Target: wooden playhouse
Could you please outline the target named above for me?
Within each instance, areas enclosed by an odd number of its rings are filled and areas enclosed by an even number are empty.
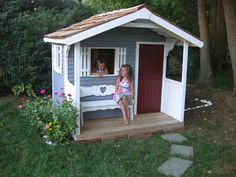
[[[145,5],[139,5],[134,7],[100,14],[52,33],[45,35],[44,41],[52,44],[52,82],[53,92],[58,92],[63,87],[66,94],[71,94],[77,106],[81,112],[77,122],[78,128],[75,137],[76,140],[93,140],[98,141],[106,139],[120,137],[127,138],[141,134],[145,134],[149,135],[154,132],[164,130],[168,130],[183,127],[184,123],[185,96],[186,88],[188,53],[188,46],[202,47],[203,43],[201,40],[159,16],[153,12]],[[135,95],[132,109],[134,115],[134,119],[129,126],[123,126],[122,119],[111,117],[121,117],[121,112],[112,100],[112,96],[116,79],[119,73],[119,67],[123,64],[130,64],[134,72]],[[168,53],[176,46],[181,46],[182,51],[181,80],[175,80],[167,77]],[[109,74],[102,77],[97,77],[91,74],[92,67],[97,59],[102,57],[106,61],[109,72]],[[83,117],[84,123],[83,127],[81,120]]]

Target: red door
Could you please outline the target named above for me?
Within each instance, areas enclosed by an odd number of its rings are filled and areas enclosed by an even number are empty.
[[[147,45],[142,44],[141,46],[140,44],[139,59],[139,69],[138,90],[138,99],[137,112],[138,114],[145,113],[160,112],[161,97],[162,79],[163,58],[163,54],[164,46],[162,45]]]

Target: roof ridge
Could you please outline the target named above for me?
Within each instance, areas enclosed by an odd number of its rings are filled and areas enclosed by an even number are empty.
[[[120,9],[106,12],[99,14],[97,14],[91,17],[90,18],[102,16],[110,14],[116,13],[133,10],[139,10],[147,6],[145,4],[141,4],[139,5],[127,8]]]

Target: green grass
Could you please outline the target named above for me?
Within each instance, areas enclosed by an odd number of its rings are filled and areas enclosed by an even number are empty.
[[[165,177],[157,172],[157,167],[169,157],[170,149],[170,144],[161,139],[159,135],[147,139],[136,141],[132,140],[105,144],[81,144],[73,143],[69,144],[49,145],[42,143],[37,131],[30,126],[29,119],[21,116],[16,108],[15,102],[14,103],[0,104],[0,176],[7,177],[25,177],[31,176],[44,177],[48,176],[53,177],[70,177],[74,176],[89,177],[130,177],[134,176],[145,177]],[[188,131],[183,132],[183,134],[189,138],[188,144],[194,146],[194,165],[186,172],[185,177],[194,177],[199,176],[204,177],[231,176],[235,176],[236,172],[232,167],[236,167],[236,160],[232,146],[227,143],[213,143],[207,140],[205,136],[201,135],[197,136],[194,132]],[[227,171],[224,169],[230,169]]]
[[[37,131],[32,127],[31,127],[28,119],[20,116],[18,111],[14,107],[12,103],[0,105],[1,112],[0,117],[0,176],[8,177],[11,176],[35,176],[39,177],[52,176],[72,176],[81,176],[85,177],[98,176],[104,177],[105,176],[128,176],[161,176],[157,171],[157,167],[168,158],[170,145],[158,136],[148,139],[140,141],[125,141],[116,143],[102,144],[92,144],[88,145],[82,144],[69,144],[63,145],[61,144],[52,146],[42,143]]]

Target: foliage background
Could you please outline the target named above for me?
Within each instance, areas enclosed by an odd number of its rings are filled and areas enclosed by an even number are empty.
[[[32,83],[35,88],[42,88],[51,89],[51,49],[50,44],[43,42],[43,36],[74,23],[79,22],[95,14],[104,12],[134,6],[143,3],[147,4],[152,10],[164,18],[173,22],[177,25],[199,37],[199,31],[197,9],[197,0],[121,0],[117,1],[111,0],[7,0],[0,0],[0,86],[0,95],[9,91],[12,86],[21,83]],[[193,82],[198,79],[199,71],[199,48],[190,48],[189,59],[188,82]],[[227,84],[231,88],[232,76],[229,55],[227,55],[224,60],[226,64],[224,75],[227,79],[222,82]],[[216,75],[216,81],[221,81],[222,79],[218,71],[213,69],[213,71]],[[207,3],[207,15],[210,20],[210,7],[210,0]],[[211,33],[211,25],[209,22],[209,28]],[[221,83],[217,85],[223,85]]]
[[[51,88],[51,53],[50,44],[43,42],[43,36],[48,33],[49,33],[73,23],[79,22],[79,21],[92,15],[92,11],[88,7],[82,6],[80,2],[76,2],[72,0],[8,0],[10,1],[0,0],[0,51],[0,93],[5,92],[14,85],[21,83],[32,83],[36,87]]]

